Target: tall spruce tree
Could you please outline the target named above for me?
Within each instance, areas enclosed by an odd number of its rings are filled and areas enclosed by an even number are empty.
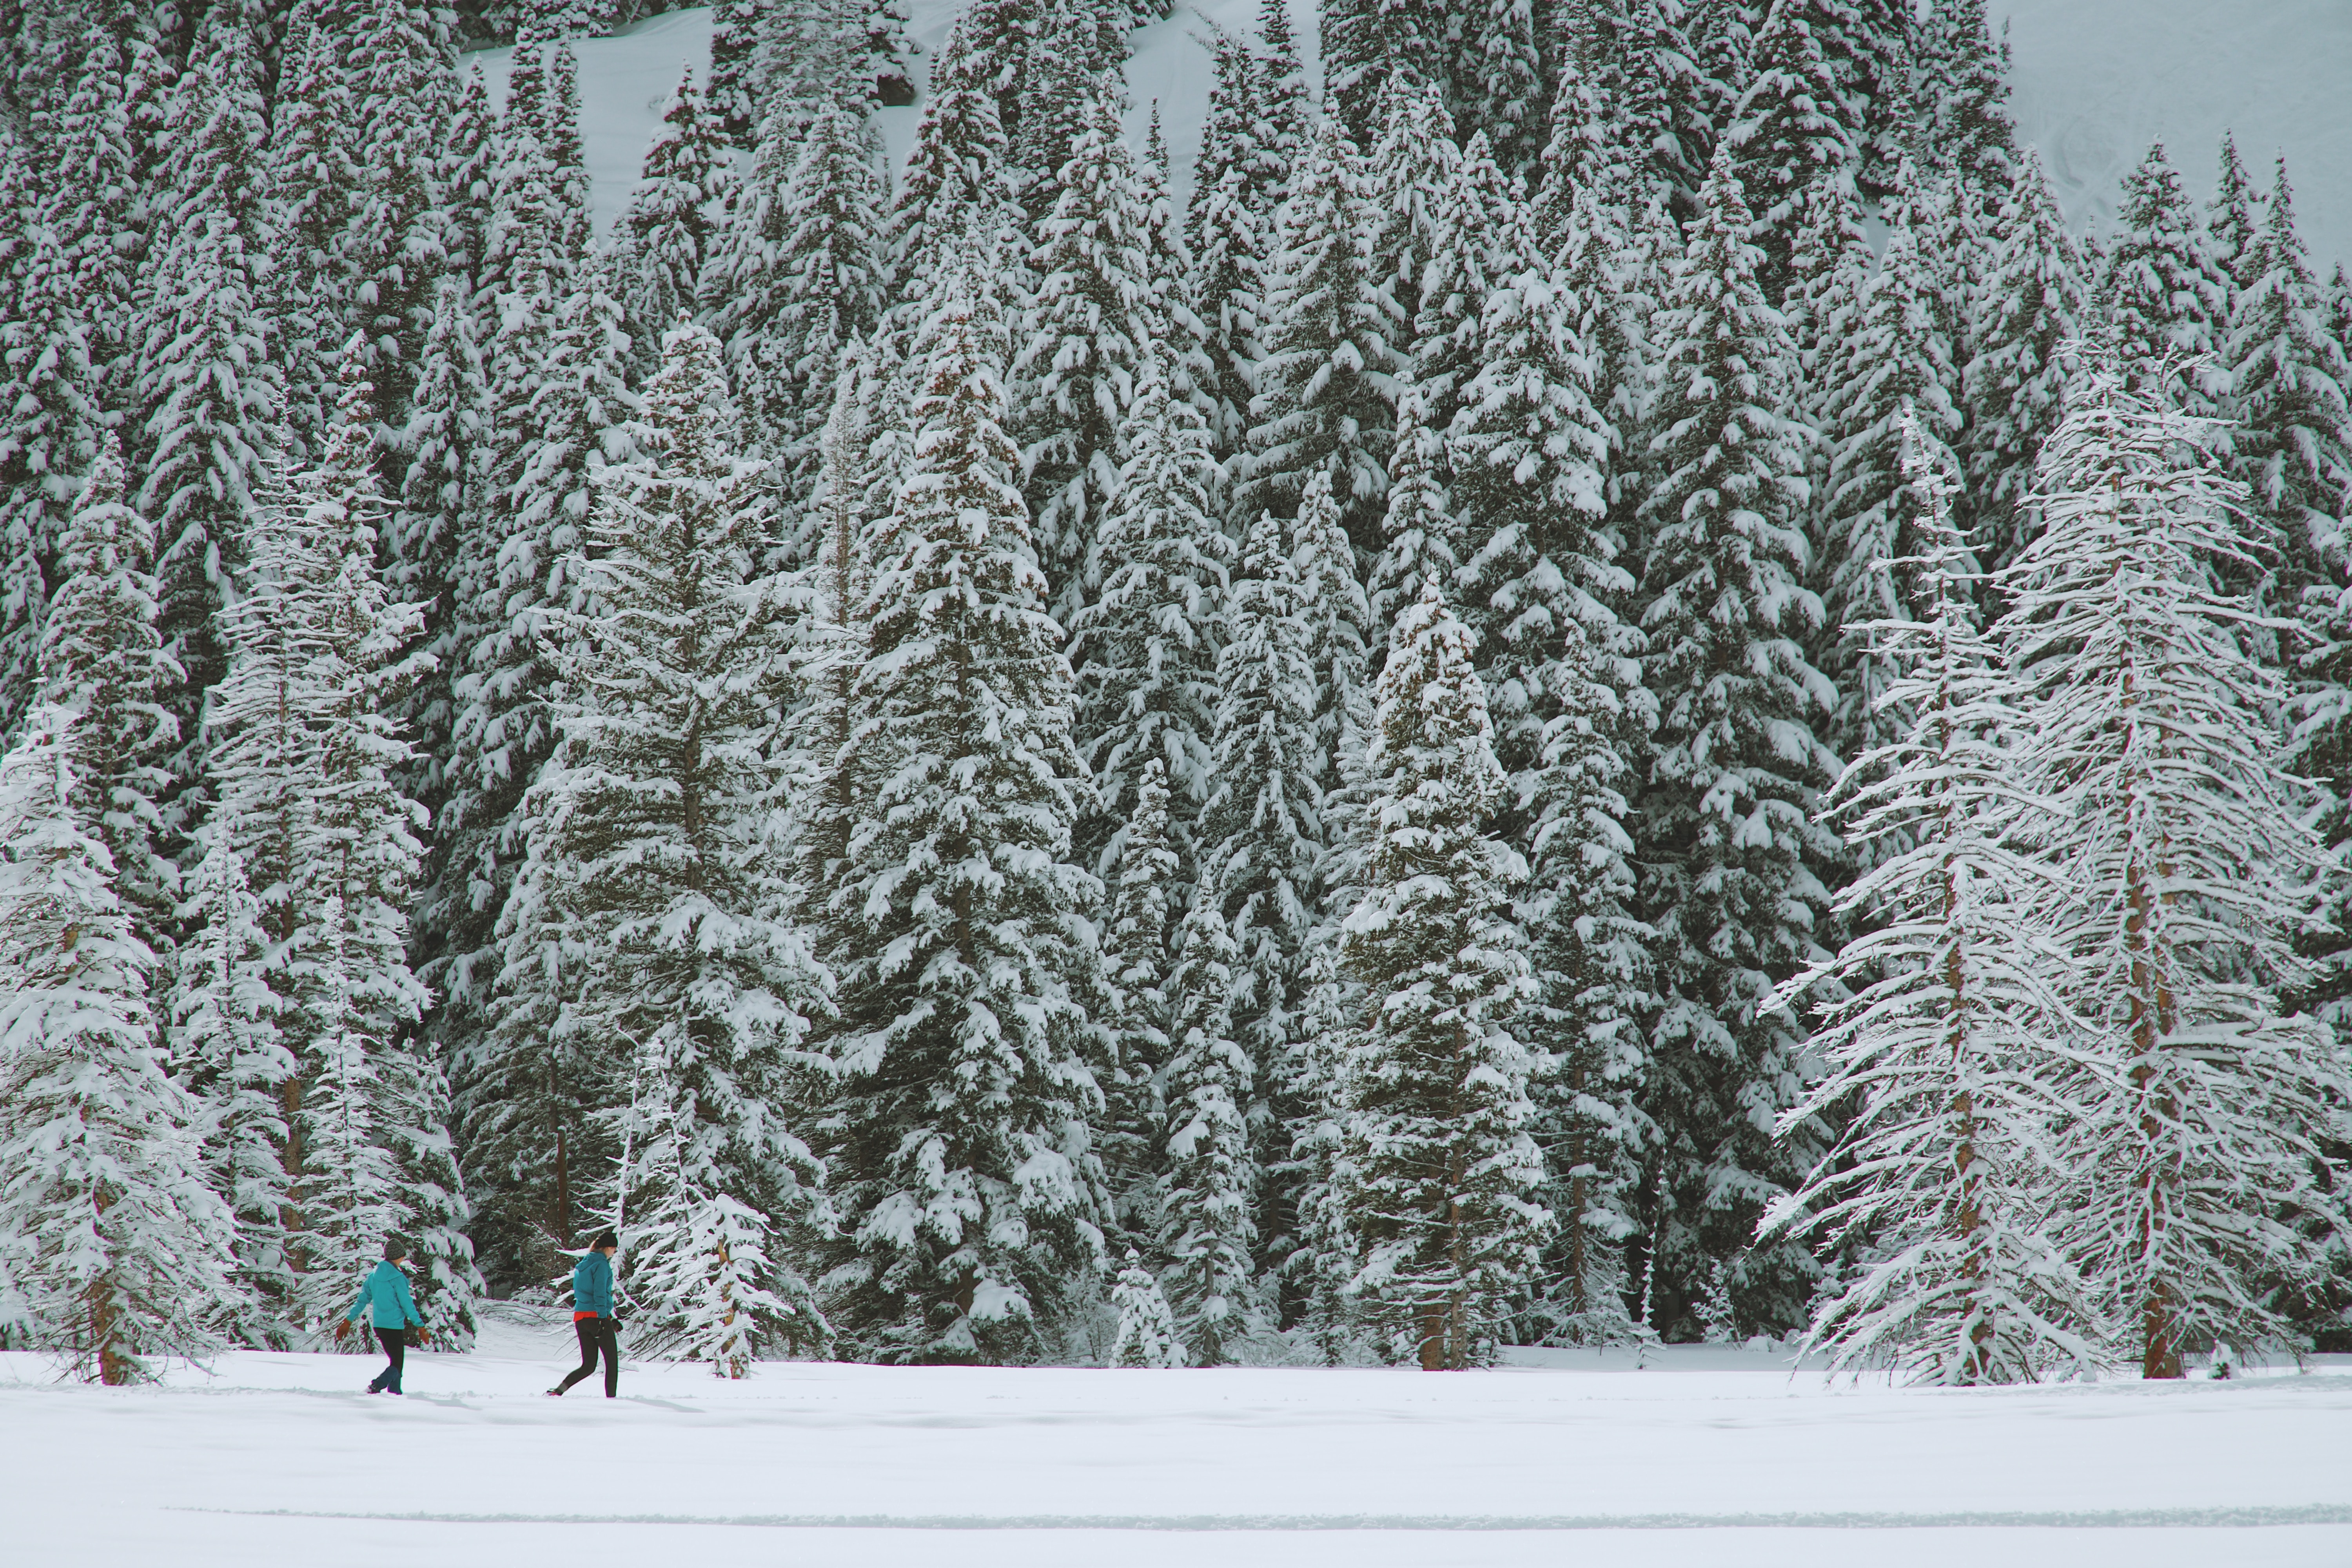
[[[1364,893],[1343,924],[1343,961],[1365,989],[1366,1020],[1341,1065],[1342,1124],[1332,1184],[1362,1263],[1352,1288],[1364,1298],[1389,1354],[1434,1371],[1465,1368],[1489,1358],[1510,1303],[1528,1284],[1554,1216],[1535,1201],[1543,1163],[1530,1133],[1529,1080],[1549,1064],[1518,1039],[1514,1025],[1535,988],[1508,892],[1526,863],[1483,830],[1508,784],[1494,754],[1471,635],[1451,614],[1433,582],[1395,624],[1366,763],[1374,780]]]
[[[835,383],[852,345],[876,330],[887,301],[889,273],[880,230],[884,184],[859,121],[842,108],[827,107],[814,114],[802,139],[763,141],[748,189],[740,194],[726,233],[717,240],[707,303],[726,349],[754,452],[773,463],[785,516],[778,521],[799,560],[812,548],[806,508],[817,477],[817,438],[831,410]]]
[[[836,109],[862,121],[874,100],[877,80],[869,67],[866,23],[871,0],[772,0],[761,18],[752,62],[751,126],[757,142],[780,134],[796,142],[815,113]]]
[[[1444,427],[1433,428],[1427,400],[1407,365],[1397,382],[1397,429],[1391,455],[1381,549],[1374,559],[1366,585],[1367,605],[1373,626],[1391,625],[1405,605],[1417,600],[1425,581],[1454,585],[1467,548],[1464,521],[1444,481],[1448,469]]]
[[[1962,417],[1955,395],[1959,378],[1934,317],[1930,265],[1916,233],[1899,213],[1877,272],[1862,277],[1850,310],[1833,325],[1834,358],[1826,354],[1816,377],[1824,393],[1821,433],[1827,450],[1827,483],[1821,500],[1821,557],[1814,574],[1825,605],[1818,663],[1837,689],[1836,710],[1826,733],[1836,754],[1851,759],[1895,742],[1909,720],[1885,704],[1890,684],[1902,674],[1898,656],[1871,626],[1927,613],[1909,566],[1930,542],[1918,535],[1922,497],[1905,469],[1905,442],[1920,448],[1920,460],[1948,450],[1960,439]],[[1943,579],[1932,578],[1927,586],[1942,592]]]
[[[1529,181],[1537,192],[1539,225],[1548,242],[1556,242],[1569,207],[1580,195],[1595,195],[1601,189],[1604,170],[1624,156],[1613,131],[1616,108],[1612,70],[1614,34],[1597,5],[1580,4],[1559,7],[1557,18],[1559,60],[1557,94],[1550,109],[1549,136],[1540,158],[1541,177]]]
[[[1811,193],[1821,184],[1842,195],[1854,191],[1861,164],[1859,114],[1849,100],[1820,32],[1835,26],[1831,0],[1778,0],[1756,42],[1753,77],[1737,107],[1725,139],[1751,212],[1750,239],[1763,252],[1757,276],[1769,301],[1779,305],[1792,283],[1792,257]]]
[[[1528,1318],[1546,1341],[1590,1344],[1640,1337],[1625,1308],[1624,1240],[1636,1228],[1629,1206],[1639,1180],[1639,1153],[1654,1131],[1642,1106],[1649,1055],[1641,1020],[1654,1009],[1652,929],[1640,920],[1632,826],[1640,747],[1655,723],[1654,707],[1627,651],[1613,652],[1580,622],[1570,620],[1544,674],[1548,717],[1535,766],[1523,771],[1511,803],[1525,824],[1530,869],[1514,912],[1528,936],[1536,992],[1519,1026],[1522,1037],[1556,1064],[1531,1089],[1538,1111],[1530,1130],[1544,1151],[1547,1180],[1541,1197],[1559,1220]]]
[[[202,1156],[202,1108],[163,1070],[149,995],[155,960],[135,935],[112,889],[107,848],[82,823],[75,800],[89,793],[76,774],[75,714],[40,704],[0,767],[0,1101],[9,1109],[0,1155],[0,1273],[12,1297],[11,1341],[55,1355],[81,1379],[121,1385],[151,1374],[142,1356],[194,1356],[217,1347],[236,1310],[230,1213],[207,1182]]]
[[[1680,217],[1692,212],[1718,139],[1711,113],[1719,100],[1697,69],[1685,22],[1687,8],[1677,0],[1627,0],[1615,31],[1609,81],[1628,160],[1632,203],[1637,206],[1654,201]]]
[[[2106,250],[2099,283],[2098,298],[2119,355],[2126,363],[2173,360],[2173,395],[2189,413],[2213,413],[2216,374],[2228,334],[2233,284],[2210,253],[2180,180],[2158,142],[2124,182],[2124,198],[2118,215],[2121,230]],[[2199,368],[2189,363],[2201,358],[2216,362]]]
[[[56,553],[76,487],[72,476],[89,470],[103,423],[102,391],[70,259],[54,223],[37,216],[11,247],[6,279],[11,306],[0,326],[0,392],[6,398],[0,430],[0,723],[12,729],[36,697],[38,637],[57,566]],[[27,156],[10,141],[6,163],[18,212],[32,206]]]
[[[649,379],[660,363],[662,337],[682,315],[692,313],[700,297],[703,268],[711,250],[710,209],[719,192],[726,151],[722,131],[711,120],[695,89],[690,67],[663,110],[662,121],[644,157],[639,183],[619,223],[607,262],[631,343],[631,368],[640,379]]]
[[[763,571],[755,467],[729,449],[734,419],[716,338],[690,324],[667,334],[662,371],[648,390],[648,456],[607,470],[576,571],[589,608],[559,616],[551,630],[562,682],[554,717],[561,739],[522,807],[530,854],[500,921],[509,941],[502,998],[528,1020],[553,1017],[553,1030],[499,1029],[506,1093],[482,1110],[468,1142],[538,1145],[511,1158],[533,1194],[545,1194],[558,1174],[548,1130],[593,1149],[541,1089],[568,1059],[607,1095],[630,1065],[615,1044],[639,1040],[655,1055],[655,1090],[673,1113],[647,1152],[647,1183],[620,1196],[632,1218],[625,1279],[647,1331],[740,1378],[759,1348],[815,1349],[826,1335],[811,1288],[790,1266],[786,1238],[809,1219],[823,1174],[785,1113],[797,1079],[818,1068],[801,1043],[830,989],[788,912],[787,861],[780,838],[789,764],[773,738],[784,704],[788,646],[778,580]],[[574,975],[541,963],[541,937],[558,929]],[[549,1208],[562,1247],[583,1216]],[[571,983],[553,999],[534,994],[550,979]]]
[[[160,805],[173,780],[166,769],[180,736],[178,719],[167,704],[184,673],[162,638],[162,592],[153,573],[155,533],[152,523],[126,503],[122,455],[110,433],[82,488],[61,543],[61,582],[43,626],[38,665],[43,703],[75,715],[72,771],[79,791],[70,803],[79,827],[107,847],[110,887],[127,931],[152,954],[167,959],[173,932],[178,876]]]
[[[740,144],[748,144],[753,124],[751,77],[759,38],[759,24],[770,0],[717,0],[712,8],[712,34],[709,99],[710,108],[725,132]]]
[[[1547,70],[1543,51],[1549,40],[1542,36],[1535,6],[1527,0],[1489,0],[1456,23],[1460,40],[1454,75],[1458,133],[1465,141],[1481,131],[1489,138],[1498,164],[1507,174],[1523,175],[1534,167],[1548,140],[1547,116],[1551,94],[1546,90],[1554,73]]]
[[[448,796],[456,681],[467,662],[458,644],[457,596],[466,544],[488,526],[484,467],[490,454],[488,375],[467,279],[455,274],[442,279],[433,325],[423,345],[411,414],[399,439],[405,466],[385,535],[390,582],[405,600],[425,605],[426,647],[435,665],[417,683],[404,713],[415,761],[402,786],[438,821]],[[429,922],[419,933],[420,969],[438,958],[442,933]],[[427,869],[426,887],[438,876]]]
[[[1800,1189],[1767,1215],[1765,1231],[1871,1240],[1863,1268],[1815,1308],[1811,1337],[1844,1366],[1887,1364],[1913,1381],[1962,1384],[2011,1383],[2097,1370],[2103,1330],[2084,1279],[2051,1242],[2053,1200],[2063,1184],[2043,1129],[2063,1119],[2065,1089],[2081,1067],[2069,1005],[2054,982],[2064,963],[2038,911],[2050,870],[2023,847],[2036,812],[2013,748],[2032,724],[2018,687],[1979,626],[1975,562],[1951,518],[1958,464],[1906,412],[1893,432],[1914,498],[1917,602],[1868,626],[1895,678],[1885,689],[1896,733],[1855,759],[1831,798],[1865,870],[1840,897],[1840,909],[1865,912],[1863,931],[1790,992],[1830,977],[1846,988],[1824,1002],[1813,1044],[1827,1069],[1784,1121],[1793,1128],[1852,1107],[1840,1139]]]
[[[2216,194],[2209,204],[2208,237],[2213,259],[2229,274],[2235,287],[2244,288],[2248,281],[2247,271],[2262,225],[2260,209],[2266,198],[2241,156],[2232,132],[2225,132],[2221,148],[2221,164]]]
[[[973,32],[987,7],[977,6],[956,20],[934,61],[929,96],[904,174],[898,183],[885,229],[894,273],[892,336],[908,357],[926,320],[921,303],[940,273],[950,268],[966,234],[992,237],[1018,226],[1009,187],[1007,133],[993,72],[995,57],[974,43]]]
[[[104,26],[91,26],[73,40],[62,92],[36,110],[29,124],[32,149],[45,173],[26,206],[58,248],[46,281],[82,329],[93,374],[92,389],[105,405],[120,405],[135,368],[131,354],[131,319],[136,294],[135,268],[144,254],[146,238],[142,186],[148,168],[147,118],[159,106],[153,94],[163,79],[150,35],[135,25],[120,37]]]
[[[967,250],[921,342],[925,393],[913,416],[919,437],[864,605],[869,648],[856,698],[864,713],[845,761],[868,803],[852,832],[834,902],[863,922],[864,942],[841,975],[841,1022],[828,1042],[842,1081],[828,1145],[843,1226],[829,1279],[837,1326],[865,1354],[901,1361],[1005,1360],[1053,1345],[1097,1258],[1104,1199],[1090,1131],[1103,1101],[1096,1073],[1098,963],[1085,910],[1099,897],[1097,880],[1070,862],[1070,831],[1092,787],[1070,737],[1074,689],[1059,629],[1041,606],[1044,586],[1020,494],[1003,384],[1006,332],[976,247]]]
[[[1393,78],[1381,90],[1375,136],[1364,162],[1358,193],[1369,286],[1381,312],[1373,323],[1391,364],[1441,356],[1444,349],[1419,355],[1417,338],[1442,338],[1466,315],[1474,321],[1482,295],[1500,178],[1490,164],[1469,176],[1439,89],[1409,73]],[[1425,329],[1422,318],[1433,313],[1437,319]]]
[[[2243,633],[2258,607],[2225,584],[2252,574],[2239,515],[2251,498],[2223,473],[2214,428],[2132,391],[2111,363],[2088,363],[2038,464],[2032,496],[2048,522],[2005,577],[2011,608],[1995,631],[2006,663],[2025,683],[2034,708],[2021,758],[2031,786],[2049,802],[2036,847],[2049,872],[2038,910],[2063,954],[2063,994],[2083,1021],[2090,1066],[2070,1093],[2054,1152],[2068,1178],[2055,1199],[2053,1237],[2095,1284],[2096,1303],[2148,1378],[2177,1378],[2193,1343],[2273,1341],[2288,1334],[2277,1286],[2309,1281],[2322,1268],[2322,1247],[2289,1215],[2342,1234],[2341,1168],[2321,1148],[2348,1086],[2341,1044],[2307,1015],[2282,1016],[2277,997],[2301,984],[2294,937],[2313,920],[2325,852],[2310,827],[2308,790],[2287,773],[2274,715],[2286,696],[2276,675],[2248,654]]]
[[[1148,1237],[1156,1228],[1159,1211],[1158,1177],[1161,1167],[1162,1074],[1168,1060],[1175,995],[1171,987],[1176,921],[1181,905],[1180,858],[1171,842],[1166,765],[1155,756],[1139,768],[1132,813],[1120,844],[1105,942],[1106,976],[1113,994],[1104,1020],[1108,1076],[1104,1085],[1106,1107],[1098,1141],[1116,1232]]]
[[[1217,664],[1218,700],[1212,742],[1213,790],[1198,828],[1198,900],[1223,921],[1235,945],[1224,1006],[1234,1037],[1270,1083],[1304,1034],[1300,1019],[1307,1002],[1309,935],[1319,915],[1319,878],[1326,848],[1324,750],[1318,731],[1320,676],[1313,662],[1310,608],[1280,520],[1263,511],[1245,538],[1228,602],[1226,640]],[[1260,1229],[1269,1247],[1288,1228],[1277,1218]]]
[[[1525,1043],[1558,1061],[1567,1079],[1537,1085],[1538,1134],[1564,1153],[1549,1188],[1558,1201],[1560,1288],[1546,1304],[1547,1330],[1585,1339],[1617,1337],[1622,1312],[1610,1310],[1622,1220],[1612,1206],[1622,1184],[1622,1146],[1633,1129],[1626,1098],[1637,1071],[1633,1010],[1643,969],[1626,853],[1623,757],[1640,747],[1655,714],[1640,679],[1641,637],[1628,623],[1635,583],[1624,562],[1627,542],[1609,520],[1605,481],[1613,431],[1592,406],[1580,300],[1538,256],[1525,219],[1514,213],[1501,226],[1509,270],[1489,293],[1480,324],[1481,366],[1466,388],[1448,437],[1454,500],[1472,544],[1461,574],[1465,609],[1493,727],[1492,745],[1509,784],[1489,823],[1495,837],[1535,868],[1513,912],[1531,938],[1535,985],[1515,1030]]]
[[[1451,51],[1447,47],[1448,18],[1444,7],[1425,0],[1333,0],[1319,9],[1319,31],[1326,110],[1339,132],[1358,147],[1368,146],[1380,129],[1380,102],[1389,84],[1402,76],[1435,92],[1443,102],[1450,87]]]
[[[1571,207],[1559,258],[1563,284],[1578,305],[1577,325],[1591,365],[1591,402],[1609,439],[1608,461],[1603,470],[1607,528],[1624,548],[1629,568],[1638,562],[1644,547],[1638,510],[1652,475],[1649,460],[1651,417],[1660,392],[1652,374],[1665,347],[1655,336],[1666,315],[1671,263],[1681,255],[1682,239],[1664,207],[1653,205],[1637,213],[1626,213],[1588,194],[1579,194]]]
[[[1850,9],[1843,18],[1844,47],[1839,73],[1840,84],[1855,116],[1856,142],[1861,160],[1855,180],[1865,197],[1876,200],[1899,193],[1904,184],[1898,177],[1910,132],[1916,8],[1909,0],[1850,0]]]
[[[1988,0],[1935,0],[1915,30],[1912,121],[1915,151],[1923,167],[1950,170],[1958,184],[1979,199],[1998,203],[2014,182],[2020,159],[2014,123],[2008,110],[2010,52],[2005,30],[1997,41],[1990,26]]]
[[[1164,1116],[1159,1151],[1163,1170],[1154,1206],[1161,1278],[1194,1364],[1217,1365],[1234,1359],[1242,1341],[1267,1321],[1254,1253],[1258,1168],[1249,1122],[1256,1066],[1234,1036],[1231,1004],[1240,947],[1213,901],[1196,897],[1176,930],[1174,964],[1167,985],[1171,1002],[1169,1037],[1157,1096]]]
[[[1216,521],[1220,479],[1204,424],[1194,405],[1172,395],[1161,354],[1147,348],[1139,384],[1121,430],[1120,444],[1129,454],[1095,549],[1100,588],[1071,621],[1073,662],[1079,667],[1078,738],[1097,785],[1100,819],[1081,836],[1102,844],[1105,856],[1116,854],[1117,825],[1127,821],[1140,769],[1157,762],[1171,792],[1173,841],[1190,848],[1192,826],[1213,787],[1212,743],[1217,696],[1216,669],[1234,544]]]
[[[2228,339],[2232,474],[2249,488],[2250,531],[2269,552],[2258,577],[2265,609],[2297,625],[2273,632],[2254,644],[2294,693],[2294,768],[2316,784],[2323,803],[2320,829],[2334,848],[2352,832],[2352,715],[2347,709],[2347,627],[2352,626],[2352,555],[2345,522],[2352,511],[2352,361],[2332,318],[2331,300],[2310,271],[2282,160],[2262,227],[2241,259],[2245,279]],[[2332,1016],[2348,987],[2339,892],[2331,899],[2331,926],[2305,933],[2302,951],[2320,967],[2290,998]]]
[[[1263,353],[1273,215],[1281,203],[1297,153],[1296,126],[1271,122],[1267,77],[1284,65],[1296,73],[1296,58],[1270,66],[1244,40],[1219,30],[1211,38],[1213,81],[1185,221],[1188,247],[1195,264],[1191,284],[1202,319],[1209,368],[1205,382],[1213,447],[1222,458],[1239,451],[1248,429],[1249,369]]]
[[[224,674],[214,617],[231,595],[240,543],[258,513],[265,468],[276,446],[283,384],[271,301],[276,234],[257,177],[267,132],[262,99],[263,50],[253,23],[228,7],[215,7],[201,21],[174,109],[175,155],[164,171],[170,195],[159,197],[150,242],[155,273],[143,291],[135,328],[139,369],[134,429],[128,432],[139,507],[160,530],[163,626],[181,671],[165,700],[186,742],[198,742],[203,696]],[[178,795],[202,774],[201,754],[194,751],[173,759]],[[193,801],[172,812],[177,833],[190,830]]]
[[[1432,417],[1442,428],[1452,425],[1483,359],[1481,320],[1489,296],[1507,276],[1529,261],[1527,230],[1509,222],[1517,202],[1496,169],[1482,133],[1456,153],[1452,142],[1435,136],[1394,165],[1399,172],[1419,166],[1418,184],[1429,193],[1426,215],[1375,234],[1375,267],[1391,311],[1394,363],[1412,362],[1412,373],[1428,401]],[[1394,204],[1409,216],[1423,204],[1408,199]],[[1393,199],[1398,186],[1393,183],[1378,195]],[[1399,138],[1385,145],[1404,152]]]
[[[1813,910],[1827,900],[1817,869],[1835,849],[1811,816],[1815,795],[1837,769],[1811,727],[1832,693],[1803,651],[1822,616],[1818,599],[1803,588],[1806,431],[1791,419],[1790,343],[1755,279],[1745,203],[1727,153],[1718,153],[1687,253],[1675,268],[1653,455],[1660,476],[1645,498],[1644,683],[1659,703],[1658,728],[1637,812],[1642,916],[1655,929],[1659,1010],[1651,1025],[1651,1069],[1644,1107],[1659,1126],[1637,1211],[1646,1235],[1642,1290],[1653,1329],[1677,1335],[1692,1332],[1704,1287],[1720,1270],[1739,1323],[1786,1326],[1799,1321],[1816,1268],[1801,1247],[1747,1246],[1759,1213],[1810,1164],[1804,1146],[1773,1145],[1774,1121],[1797,1092],[1799,1034],[1769,1003],[1773,986],[1814,957]]]
[[[2337,597],[2348,579],[2343,518],[2352,504],[2352,369],[2329,323],[2326,294],[2314,276],[2295,221],[2292,194],[2282,158],[2261,229],[2239,261],[2245,280],[2237,299],[2228,345],[2231,387],[2233,470],[2250,490],[2254,512],[2279,554],[2267,597],[2274,612],[2293,617],[2315,589],[2322,602]]]

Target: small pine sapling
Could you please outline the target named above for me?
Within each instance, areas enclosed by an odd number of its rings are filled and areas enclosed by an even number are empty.
[[[1173,1314],[1157,1279],[1143,1266],[1135,1249],[1129,1248],[1113,1289],[1113,1304],[1118,1315],[1118,1330],[1110,1358],[1111,1365],[1126,1368],[1173,1369],[1184,1365],[1182,1344],[1177,1332]]]

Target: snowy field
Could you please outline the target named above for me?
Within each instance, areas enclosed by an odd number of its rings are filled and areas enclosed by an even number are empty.
[[[1993,0],[1994,21],[2009,20],[2014,50],[2013,106],[2023,136],[2042,150],[2067,216],[2079,226],[2109,226],[2121,177],[2162,137],[2197,200],[2210,195],[2221,132],[2234,127],[2245,156],[2267,188],[2269,161],[2282,150],[2289,158],[2303,232],[2324,279],[2336,258],[2352,262],[2352,4],[2345,0]],[[699,81],[708,70],[710,12],[695,10],[662,15],[613,37],[582,41],[583,132],[603,233],[623,211],[661,106],[689,59]],[[1139,145],[1152,100],[1160,102],[1180,195],[1188,188],[1211,82],[1203,18],[1239,33],[1254,26],[1258,0],[1202,0],[1138,33],[1128,75]],[[914,63],[919,82],[963,0],[911,0],[909,36],[922,51]],[[882,111],[883,132],[899,161],[912,145],[919,108]],[[477,55],[501,94],[509,50]],[[1293,18],[1312,58],[1313,5],[1293,0]]]
[[[619,1402],[586,1384],[559,1403],[541,1393],[572,1357],[568,1324],[493,1323],[475,1356],[411,1353],[404,1400],[362,1394],[375,1358],[240,1353],[131,1391],[59,1384],[30,1355],[0,1356],[0,1561],[24,1564],[416,1565],[761,1564],[1284,1568],[1560,1564],[1587,1568],[1854,1568],[2131,1564],[2131,1568],[2344,1567],[2352,1553],[2352,1357],[2236,1381],[1975,1392],[1833,1388],[1760,1351],[1673,1350],[1637,1370],[1629,1355],[1538,1352],[1496,1372],[980,1370],[772,1363],[745,1384],[721,1386],[696,1368],[626,1366]]]

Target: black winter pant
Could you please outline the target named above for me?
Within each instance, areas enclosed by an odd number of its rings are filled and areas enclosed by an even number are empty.
[[[396,1394],[402,1393],[402,1377],[404,1357],[405,1328],[388,1329],[378,1326],[374,1331],[388,1359],[388,1365],[371,1384],[371,1391],[383,1390]]]
[[[618,1354],[615,1326],[609,1314],[578,1318],[574,1324],[583,1363],[558,1384],[556,1392],[562,1394],[579,1382],[594,1374],[600,1352],[604,1359],[605,1395],[609,1398],[617,1396]]]

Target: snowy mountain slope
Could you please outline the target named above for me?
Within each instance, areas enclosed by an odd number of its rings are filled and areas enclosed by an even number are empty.
[[[693,66],[698,87],[707,82],[712,31],[711,11],[697,9],[666,14],[636,25],[614,37],[583,40],[574,45],[581,64],[582,137],[593,186],[595,225],[600,237],[608,233],[626,205],[650,138],[686,65]],[[471,54],[465,63],[480,63],[495,100],[503,105],[513,50],[501,48]]]
[[[2042,150],[2070,220],[2095,228],[2111,222],[2119,179],[2159,136],[2198,197],[2210,194],[2220,134],[2233,127],[2248,162],[2263,166],[2278,152],[2287,155],[2304,231],[2322,275],[2337,258],[2352,259],[2352,20],[2348,0],[1995,0],[1994,12],[2009,16],[2015,61],[2013,106],[2023,134]],[[707,68],[711,14],[698,10],[664,15],[612,37],[580,42],[584,132],[601,229],[625,207],[647,140],[685,60]],[[1187,189],[1210,87],[1209,55],[1199,41],[1212,23],[1239,31],[1255,20],[1257,0],[1205,0],[1138,33],[1128,80],[1136,105],[1129,123],[1139,142],[1152,100],[1160,101],[1180,195]],[[964,0],[915,0],[910,8],[919,82]],[[898,159],[912,145],[919,108],[883,110],[883,134]],[[478,55],[496,91],[502,93],[510,50]],[[1304,47],[1313,48],[1311,7],[1294,0]]]
[[[2012,107],[2023,135],[2040,149],[2070,221],[2095,227],[2111,226],[2119,181],[2158,138],[2199,199],[2211,195],[2221,133],[2234,129],[2242,153],[2267,189],[2270,161],[2282,151],[2287,158],[2301,227],[2323,278],[2337,258],[2352,262],[2352,12],[2347,0],[2008,0],[1991,9],[2009,13],[2014,60]]]

